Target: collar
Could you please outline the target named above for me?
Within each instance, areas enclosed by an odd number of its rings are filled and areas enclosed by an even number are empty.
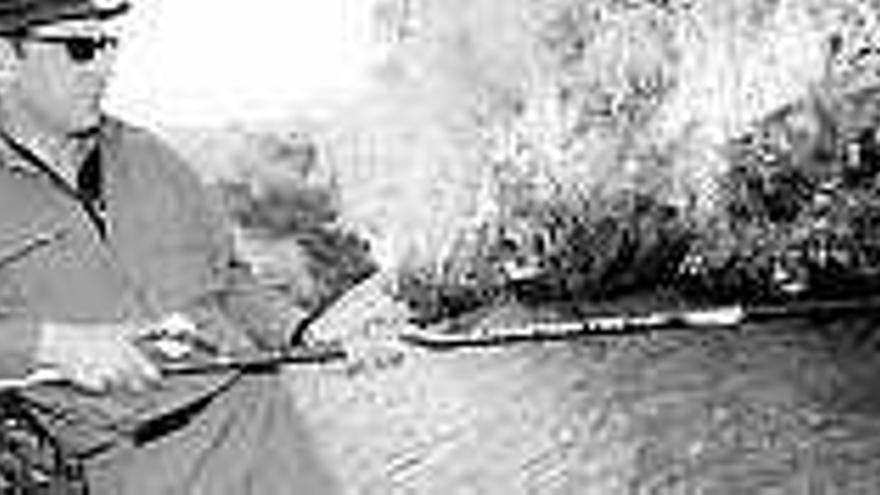
[[[43,175],[44,172],[32,162],[26,159],[7,142],[6,139],[0,139],[0,169],[4,169],[15,174],[38,175]],[[104,129],[100,129],[96,138],[100,141]],[[20,144],[27,148],[25,143]],[[95,146],[99,146],[96,142]]]

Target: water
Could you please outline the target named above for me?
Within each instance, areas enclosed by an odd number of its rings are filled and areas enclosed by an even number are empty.
[[[502,494],[857,493],[880,493],[880,396],[873,385],[880,363],[868,332],[871,322],[841,321],[823,324],[791,322],[720,333],[675,332],[659,335],[437,353],[409,352],[400,367],[351,377],[329,368],[291,370],[290,381],[329,461],[353,493],[400,494]]]

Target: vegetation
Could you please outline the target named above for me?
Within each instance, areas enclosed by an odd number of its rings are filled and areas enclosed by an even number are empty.
[[[416,94],[433,93],[448,114],[457,115],[455,132],[480,137],[469,144],[479,152],[458,155],[479,184],[468,184],[474,203],[460,211],[455,234],[427,261],[402,265],[397,293],[427,321],[447,317],[502,297],[562,301],[606,300],[645,290],[671,289],[685,298],[757,301],[838,295],[875,282],[878,265],[877,206],[876,74],[878,46],[877,5],[860,0],[826,2],[751,0],[734,1],[560,0],[525,2],[398,0],[398,48],[390,66],[393,83]]]
[[[255,250],[262,254],[248,259],[268,283],[285,292],[301,307],[312,309],[320,307],[373,272],[376,268],[366,241],[341,224],[338,202],[332,184],[314,181],[312,176],[319,157],[313,145],[300,137],[296,140],[260,136],[256,155],[264,158],[260,165],[275,164],[268,170],[252,170],[237,177],[222,180],[218,183],[228,211],[240,234],[239,239],[244,243],[256,244]],[[308,152],[297,152],[293,147],[306,147]],[[284,175],[285,166],[294,172]]]

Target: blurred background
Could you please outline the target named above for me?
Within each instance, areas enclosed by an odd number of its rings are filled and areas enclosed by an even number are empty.
[[[131,34],[122,50],[110,108],[129,119],[162,132],[222,192],[240,228],[241,247],[267,275],[283,281],[304,262],[332,268],[334,257],[349,253],[352,264],[338,280],[377,269],[400,274],[418,273],[431,285],[495,287],[499,276],[534,273],[548,257],[576,256],[585,249],[565,249],[572,226],[590,215],[604,215],[606,200],[591,201],[592,214],[584,211],[584,198],[614,197],[619,191],[634,190],[680,213],[688,230],[705,233],[711,224],[727,223],[733,201],[721,187],[731,171],[746,167],[765,151],[749,144],[745,153],[731,153],[731,146],[773,127],[780,129],[784,143],[761,141],[818,185],[809,169],[831,169],[843,163],[844,151],[857,133],[868,148],[875,146],[873,100],[877,85],[880,38],[877,2],[866,0],[410,0],[247,1],[165,0],[139,3],[124,27]],[[788,221],[777,224],[779,232],[794,225]]]

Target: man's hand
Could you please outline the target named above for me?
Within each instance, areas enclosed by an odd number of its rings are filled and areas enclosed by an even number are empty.
[[[160,378],[160,371],[134,344],[135,339],[145,331],[143,325],[129,324],[82,324],[46,323],[43,327],[37,355],[38,362],[42,365],[49,366],[58,371],[61,377],[86,390],[96,393],[105,393],[111,389],[123,388],[136,392],[156,383]]]

